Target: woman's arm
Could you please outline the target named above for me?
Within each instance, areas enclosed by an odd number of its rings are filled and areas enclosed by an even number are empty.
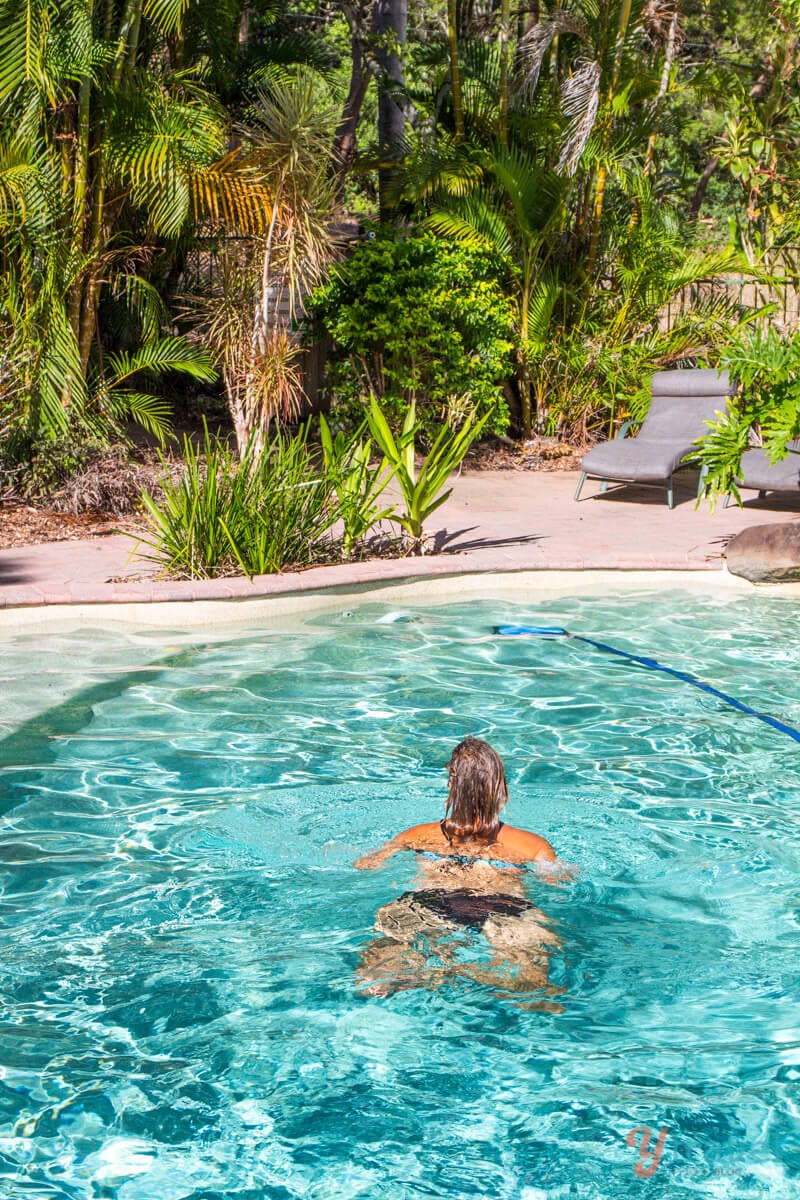
[[[412,848],[423,843],[425,838],[430,836],[432,830],[438,830],[438,826],[433,822],[412,827],[402,832],[374,852],[363,856],[356,860],[353,864],[354,868],[370,870],[376,869],[396,853],[402,850]]]
[[[403,835],[399,836],[386,843],[376,851],[361,857],[354,862],[353,866],[358,869],[367,870],[376,869],[397,852],[406,848],[400,839]]]

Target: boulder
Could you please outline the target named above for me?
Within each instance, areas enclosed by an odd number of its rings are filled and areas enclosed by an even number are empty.
[[[800,581],[800,521],[783,524],[768,524],[749,527],[734,537],[726,548],[725,554],[729,571],[753,582],[776,583]]]

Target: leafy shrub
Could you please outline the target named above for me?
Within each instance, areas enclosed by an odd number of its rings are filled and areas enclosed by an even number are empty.
[[[57,493],[77,475],[89,468],[109,450],[108,444],[105,440],[87,435],[86,430],[76,430],[57,437],[33,437],[20,428],[14,428],[0,444],[0,468],[4,489],[27,499],[41,499]]]
[[[403,237],[381,232],[374,240],[361,242],[327,284],[315,291],[307,308],[331,336],[334,344],[326,375],[334,418],[340,423],[361,424],[368,396],[377,396],[393,430],[400,430],[410,403],[415,401],[421,437],[430,442],[443,422],[455,427],[477,412],[488,414],[490,429],[502,433],[507,429],[509,416],[502,385],[511,370],[512,314],[498,283],[495,261],[484,252],[448,243],[426,232]]]
[[[700,443],[700,458],[708,469],[704,493],[711,497],[730,492],[739,497],[736,481],[742,455],[753,440],[761,441],[772,463],[786,457],[789,442],[800,436],[800,336],[785,335],[770,326],[764,329],[752,327],[742,331],[722,355],[722,364],[737,382],[738,388],[725,413],[710,428],[710,432]]]

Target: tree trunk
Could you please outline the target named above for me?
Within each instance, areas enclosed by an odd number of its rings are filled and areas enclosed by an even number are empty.
[[[249,47],[251,24],[251,9],[250,0],[245,0],[241,12],[237,33],[237,43],[240,56],[243,56],[247,51]]]
[[[632,0],[624,0],[620,10],[611,81],[605,99],[606,113],[602,136],[602,146],[604,153],[608,149],[611,139],[613,117],[611,105],[616,93],[622,62],[625,41],[632,8]],[[586,271],[587,279],[590,287],[596,264],[600,235],[608,170],[603,160],[598,169],[595,191]]]
[[[370,76],[366,66],[363,41],[365,32],[357,18],[351,27],[351,68],[349,89],[334,137],[332,153],[336,183],[337,201],[342,201],[346,176],[353,162],[357,145],[357,129],[363,102],[369,86]]]
[[[691,220],[695,220],[698,216],[704,200],[708,184],[711,178],[718,168],[720,164],[720,160],[716,157],[712,157],[708,162],[698,182],[688,211],[688,215]]]
[[[456,140],[461,141],[464,137],[463,100],[462,95],[458,45],[457,0],[448,0],[447,13],[448,47],[452,105]]]
[[[404,89],[404,76],[401,55],[406,43],[407,25],[407,0],[376,0],[376,25],[378,37],[378,59],[381,69],[378,115],[379,167],[379,204],[381,221],[388,220],[396,199],[394,195],[398,162],[402,159],[405,124],[405,116],[396,94]]]
[[[659,129],[661,115],[675,58],[678,20],[678,13],[677,8],[673,13],[670,23],[665,49],[663,68],[656,100],[651,131],[648,141],[645,158],[644,169],[645,176],[651,173]]]
[[[91,80],[84,78],[79,87],[75,136],[75,148],[71,179],[72,189],[72,254],[75,261],[73,270],[85,251],[87,216],[86,212],[89,184],[90,113]],[[83,288],[82,273],[71,286],[68,304],[68,317],[76,338],[79,334]]]
[[[510,28],[510,0],[501,0],[499,40],[500,71],[499,88],[499,137],[502,145],[507,148],[509,139],[508,122],[509,94],[509,50]]]

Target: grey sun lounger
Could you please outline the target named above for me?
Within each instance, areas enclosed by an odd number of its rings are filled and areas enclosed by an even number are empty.
[[[753,448],[744,452],[737,478],[738,489],[751,489],[759,491],[759,498],[763,498],[767,492],[790,493],[800,496],[800,439],[788,443],[788,454],[784,459],[772,464],[763,448]],[[732,497],[730,492],[725,499],[726,508]]]
[[[651,383],[651,404],[637,438],[624,438],[632,422],[625,422],[616,439],[594,446],[584,457],[581,464],[582,474],[574,497],[578,501],[584,482],[589,478],[601,480],[603,492],[609,482],[650,486],[666,486],[668,506],[673,507],[673,475],[695,448],[694,442],[708,432],[707,422],[724,410],[733,391],[727,371],[704,369],[687,369],[654,373]]]

